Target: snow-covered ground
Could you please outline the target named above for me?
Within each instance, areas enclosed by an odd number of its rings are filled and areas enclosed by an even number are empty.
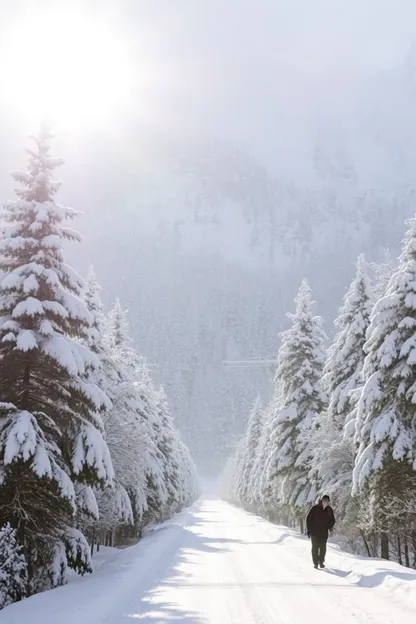
[[[331,546],[327,556],[327,571],[313,570],[308,540],[283,527],[277,527],[216,499],[205,499],[146,537],[137,545],[119,552],[101,565],[93,575],[11,606],[0,612],[0,624],[132,624],[137,621],[148,624],[176,623],[185,624],[303,624],[320,619],[336,624],[413,624],[416,620],[416,572],[385,561],[358,558]]]

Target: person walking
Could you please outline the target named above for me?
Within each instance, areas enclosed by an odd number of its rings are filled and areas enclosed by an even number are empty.
[[[307,516],[306,522],[307,530],[307,536],[311,539],[312,545],[312,555],[313,563],[315,568],[325,568],[325,560],[328,536],[335,524],[335,518],[333,510],[330,504],[330,496],[324,495],[321,500],[311,508]]]

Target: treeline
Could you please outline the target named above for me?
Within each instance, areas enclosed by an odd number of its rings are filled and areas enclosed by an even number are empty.
[[[329,347],[321,318],[314,315],[311,289],[304,281],[295,300],[296,312],[288,315],[292,326],[282,334],[272,400],[263,408],[258,400],[253,409],[246,433],[228,464],[224,478],[224,498],[274,522],[298,527],[303,533],[306,510],[323,493],[329,494],[336,510],[338,533],[351,550],[364,554],[392,558],[407,566],[416,567],[416,219],[411,219],[398,263],[367,264],[363,256],[359,258],[355,277],[346,294],[335,323],[335,336]]]
[[[144,526],[166,520],[197,498],[197,482],[194,464],[174,425],[163,390],[153,385],[145,362],[131,346],[126,312],[118,302],[106,316],[100,298],[100,289],[92,270],[85,282],[64,260],[63,245],[81,238],[65,224],[79,213],[54,203],[60,185],[53,178],[54,169],[62,162],[50,156],[50,130],[43,126],[29,155],[28,171],[12,174],[18,185],[15,200],[4,204],[1,217],[0,250],[0,608],[23,597],[64,583],[68,566],[82,574],[92,571],[91,554],[95,544],[117,545],[139,538]]]

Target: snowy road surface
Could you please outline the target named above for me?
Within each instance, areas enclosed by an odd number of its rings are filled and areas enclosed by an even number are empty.
[[[131,548],[122,551],[93,575],[9,607],[0,612],[0,624],[133,624],[137,622],[148,624],[176,623],[183,624],[302,624],[322,618],[334,624],[414,624],[416,620],[416,572],[386,562],[360,559],[333,549],[329,550],[327,558],[328,571],[317,571],[312,568],[308,541],[284,528],[271,525],[261,519],[236,509],[220,501],[207,498]]]

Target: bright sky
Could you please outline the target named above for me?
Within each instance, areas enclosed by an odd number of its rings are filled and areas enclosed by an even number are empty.
[[[352,84],[366,72],[391,68],[401,63],[406,53],[415,41],[416,0],[56,0],[1,0],[0,5],[0,73],[2,92],[0,107],[1,118],[31,130],[39,117],[48,116],[54,121],[58,132],[69,136],[86,135],[90,130],[107,131],[133,122],[152,127],[167,135],[189,129],[189,133],[203,131],[212,134],[258,139],[262,132],[262,122],[278,114],[285,125],[308,123],[309,110],[315,101],[328,110],[344,105]]]

